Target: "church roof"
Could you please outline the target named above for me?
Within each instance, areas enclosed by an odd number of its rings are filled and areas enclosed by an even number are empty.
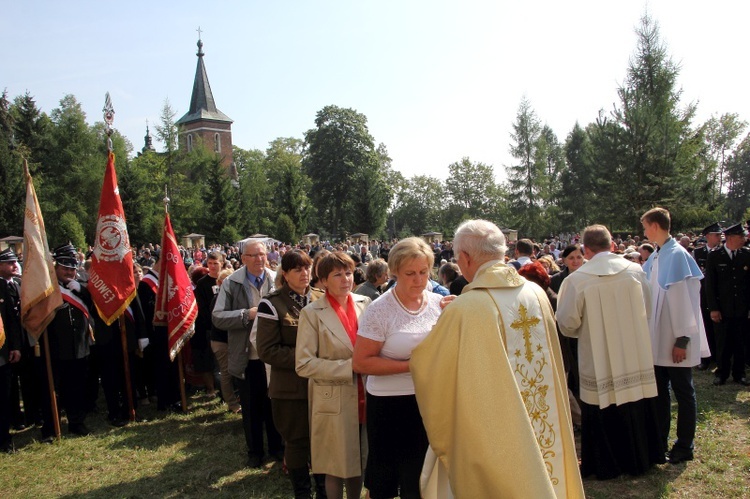
[[[179,125],[202,120],[207,120],[232,123],[231,119],[219,110],[217,108],[212,93],[203,59],[204,54],[202,49],[203,43],[199,38],[197,55],[198,60],[189,111],[175,123]]]

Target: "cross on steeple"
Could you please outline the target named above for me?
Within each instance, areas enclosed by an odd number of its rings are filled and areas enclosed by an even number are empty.
[[[202,31],[200,27],[200,25],[196,31],[198,32],[199,36],[199,40],[201,39],[201,35]]]

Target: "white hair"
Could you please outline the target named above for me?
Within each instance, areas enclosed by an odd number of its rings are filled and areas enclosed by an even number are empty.
[[[493,223],[486,220],[469,220],[462,223],[457,229],[455,233],[453,242],[454,252],[458,253],[462,251],[474,258],[485,260],[496,259],[503,259],[507,250],[505,237],[501,230]]]

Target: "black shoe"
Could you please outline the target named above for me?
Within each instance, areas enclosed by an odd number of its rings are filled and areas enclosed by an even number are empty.
[[[68,431],[73,434],[80,436],[86,436],[91,435],[91,431],[87,428],[85,424],[81,423],[76,424],[69,424]]]
[[[717,376],[716,376],[713,381],[713,385],[718,386],[725,385],[726,383],[726,379],[722,379],[721,377]]]
[[[700,363],[696,368],[701,371],[705,371],[709,369],[710,366],[709,363]]]
[[[284,450],[283,449],[274,452],[270,452],[270,456],[276,461],[279,462],[283,462],[284,460]]]
[[[47,444],[51,444],[54,443],[55,439],[55,436],[53,435],[42,435],[41,443]]]
[[[128,423],[128,421],[124,419],[118,418],[120,417],[116,417],[114,418],[109,418],[109,422],[112,426],[120,428],[126,426]]]
[[[692,450],[677,449],[673,447],[668,454],[668,459],[669,463],[675,465],[683,462],[690,461],[694,459],[694,455]]]
[[[11,454],[15,452],[15,449],[13,445],[12,441],[8,441],[0,445],[0,453],[4,453]]]
[[[260,468],[262,465],[262,458],[256,455],[248,455],[248,459],[246,465],[246,467],[253,468]]]
[[[743,377],[743,378],[736,379],[735,377],[734,382],[744,386],[750,386],[750,380],[746,379],[748,378]]]
[[[23,423],[17,423],[12,425],[12,429],[16,431],[22,431],[26,429],[26,425]]]

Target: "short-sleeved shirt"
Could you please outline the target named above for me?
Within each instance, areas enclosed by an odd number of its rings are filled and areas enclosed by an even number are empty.
[[[441,314],[440,302],[443,296],[425,291],[424,296],[428,302],[424,309],[417,315],[410,314],[403,309],[393,295],[396,290],[392,288],[369,306],[359,320],[358,336],[384,343],[379,356],[396,360],[410,360],[412,350],[428,335]],[[411,395],[415,393],[411,372],[390,375],[368,375],[366,389],[371,395],[384,396]]]

